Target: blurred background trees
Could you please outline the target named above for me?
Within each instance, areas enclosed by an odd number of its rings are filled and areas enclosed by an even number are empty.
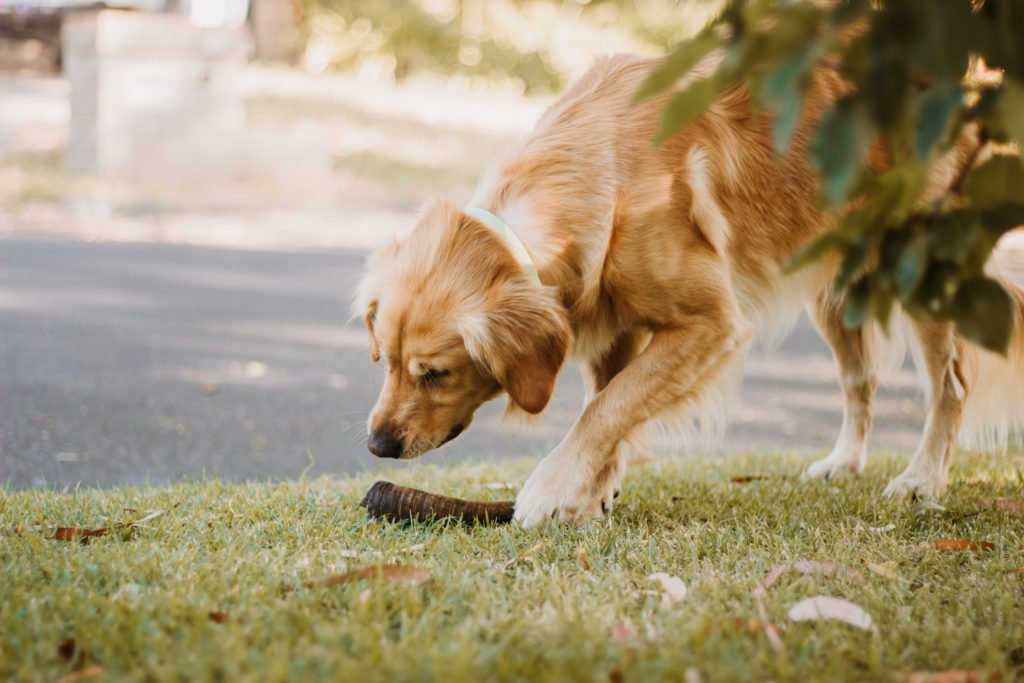
[[[525,92],[554,91],[568,84],[599,54],[618,51],[658,53],[701,29],[720,10],[721,2],[674,2],[663,0],[298,0],[304,37],[301,49],[305,66],[314,69],[353,69],[396,80],[417,72],[508,80]]]

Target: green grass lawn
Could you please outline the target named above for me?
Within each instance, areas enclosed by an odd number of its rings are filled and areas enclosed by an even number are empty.
[[[238,485],[212,481],[140,489],[3,491],[0,503],[0,678],[51,681],[78,670],[99,680],[565,681],[752,680],[891,680],[912,672],[964,669],[1021,677],[1024,657],[1024,512],[991,506],[979,499],[1022,498],[1024,454],[999,456],[959,455],[944,510],[922,511],[878,497],[887,478],[899,471],[906,458],[875,457],[865,478],[835,484],[797,478],[808,458],[751,457],[663,459],[632,470],[612,518],[579,528],[460,527],[452,523],[400,524],[369,521],[357,504],[374,477]],[[530,461],[446,468],[418,465],[388,473],[393,481],[469,498],[507,498],[530,471]],[[791,605],[816,594],[844,598],[866,609],[875,626],[865,631],[838,621],[793,622],[786,615]],[[786,572],[763,596],[765,615],[777,626],[783,647],[776,651],[760,625],[755,588],[774,565],[797,560],[822,560],[857,570],[856,575]],[[373,578],[327,586],[308,585],[318,579],[384,562],[415,566],[433,577],[425,586]],[[85,543],[53,540],[57,526],[95,528],[142,517],[154,508],[168,511],[131,532],[112,533]],[[669,604],[659,583],[646,577],[658,571],[677,576],[689,587],[685,599]],[[948,539],[988,541],[991,550],[942,552],[927,544]],[[736,484],[732,476],[764,475],[762,479]]]

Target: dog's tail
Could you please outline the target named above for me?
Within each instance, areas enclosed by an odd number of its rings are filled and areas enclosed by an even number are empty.
[[[1024,435],[1024,289],[1007,278],[996,276],[1013,301],[1013,330],[1006,356],[991,352],[958,338],[957,346],[968,390],[960,441],[965,445],[990,449],[1005,447],[1011,434]]]

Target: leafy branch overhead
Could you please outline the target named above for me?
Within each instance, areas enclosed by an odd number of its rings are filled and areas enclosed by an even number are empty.
[[[985,275],[984,266],[1001,235],[1024,223],[1024,166],[1018,153],[1024,142],[1024,10],[1021,0],[841,0],[831,3],[732,0],[718,20],[693,39],[678,46],[635,94],[638,101],[674,88],[663,111],[657,138],[662,141],[701,115],[722,92],[741,83],[747,86],[754,108],[770,113],[774,148],[786,155],[801,117],[814,70],[831,68],[851,87],[817,119],[809,141],[810,164],[820,178],[819,204],[838,215],[837,227],[805,245],[785,265],[794,271],[834,251],[841,259],[834,290],[845,297],[845,321],[851,327],[875,318],[885,326],[895,303],[920,320],[953,320],[960,334],[989,349],[1005,353],[1012,329],[1013,305],[1002,283]],[[939,193],[925,191],[938,160],[952,160],[955,171]],[[722,56],[707,77],[680,80],[714,53]],[[881,171],[868,168],[868,149],[874,144],[890,162]]]

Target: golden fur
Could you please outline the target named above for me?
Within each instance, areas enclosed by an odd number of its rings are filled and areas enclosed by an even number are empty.
[[[803,122],[785,159],[773,152],[767,115],[752,116],[744,88],[730,89],[700,117],[661,146],[651,145],[665,96],[631,107],[630,97],[658,60],[619,55],[601,60],[544,114],[533,133],[485,177],[472,203],[499,215],[517,233],[536,262],[543,286],[530,283],[499,236],[446,201],[436,201],[427,208],[411,235],[374,255],[357,303],[370,331],[372,356],[387,359],[386,383],[369,420],[371,450],[381,456],[413,458],[459,434],[479,405],[505,391],[512,407],[538,414],[546,406],[567,353],[583,363],[588,400],[575,426],[530,477],[517,497],[516,519],[527,527],[553,519],[582,520],[609,510],[625,468],[625,450],[647,423],[684,414],[713,423],[754,333],[783,329],[807,303],[839,363],[846,406],[843,426],[833,454],[808,469],[811,476],[834,476],[863,469],[876,379],[873,329],[846,330],[828,288],[836,263],[829,259],[792,277],[781,276],[780,266],[794,250],[833,225],[833,218],[815,208],[816,179],[807,166],[808,128],[843,86],[827,68],[813,78]],[[1020,378],[1024,343],[1017,333],[1009,361],[980,352],[955,338],[949,324],[914,324],[931,388],[929,416],[922,443],[909,468],[886,489],[891,494],[939,495],[945,486],[950,456],[974,377],[999,364]],[[871,150],[872,166],[885,166],[878,148]],[[957,149],[945,165],[950,167],[964,151]],[[1024,294],[1013,290],[1023,312]]]

